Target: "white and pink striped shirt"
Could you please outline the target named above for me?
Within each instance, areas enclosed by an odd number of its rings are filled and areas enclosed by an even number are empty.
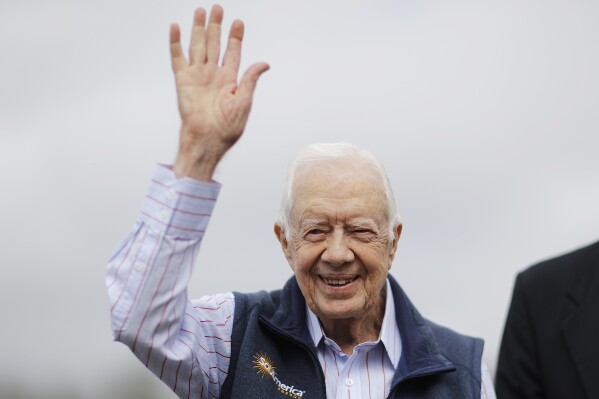
[[[126,344],[142,362],[181,398],[219,398],[221,387],[227,376],[231,351],[231,339],[234,308],[233,293],[217,294],[190,301],[187,297],[187,287],[198,250],[220,190],[220,184],[200,182],[187,178],[177,179],[168,167],[157,166],[140,215],[132,231],[122,242],[109,262],[106,280],[111,309],[114,338]],[[335,342],[326,338],[315,315],[307,308],[309,329],[317,349],[319,360],[324,370],[328,398],[383,398],[388,394],[392,376],[401,355],[401,342],[395,318],[385,316],[395,308],[391,295],[387,295],[386,311],[379,342],[358,344],[351,356],[343,354]],[[489,374],[483,364],[481,398],[494,399],[495,395]]]
[[[384,318],[381,327],[380,337],[378,341],[361,343],[354,348],[353,353],[349,356],[342,352],[336,342],[326,336],[316,315],[306,306],[308,327],[324,372],[328,398],[344,399],[359,398],[386,398],[389,393],[391,381],[395,372],[395,365],[399,363],[402,349],[400,335],[395,320],[395,308],[389,280],[387,284],[387,292]]]

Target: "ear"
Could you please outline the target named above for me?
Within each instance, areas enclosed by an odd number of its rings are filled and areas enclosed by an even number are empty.
[[[281,247],[290,265],[291,263],[291,259],[289,249],[289,245],[285,235],[285,231],[283,229],[279,224],[275,223],[274,228],[274,232],[277,238],[281,245]]]
[[[402,229],[402,225],[401,223],[396,226],[394,233],[394,237],[391,245],[389,254],[390,260],[390,264],[394,259],[397,247],[398,242],[401,235]]]

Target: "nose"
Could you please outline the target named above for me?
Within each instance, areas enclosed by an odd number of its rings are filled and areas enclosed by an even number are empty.
[[[349,247],[347,238],[342,230],[335,229],[329,236],[326,241],[326,247],[321,256],[322,260],[334,266],[339,266],[354,260],[354,253]]]

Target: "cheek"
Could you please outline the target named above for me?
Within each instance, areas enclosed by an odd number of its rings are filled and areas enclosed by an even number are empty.
[[[365,259],[364,257],[364,264],[367,269],[367,271],[372,280],[378,280],[385,278],[391,266],[391,262],[388,256],[386,251],[377,250],[369,253]]]
[[[311,269],[311,264],[308,257],[301,251],[295,252],[291,259],[291,267],[298,281],[305,281],[309,276]]]
[[[388,256],[388,250],[386,245],[377,245],[375,249],[374,247],[371,253],[371,259],[376,260],[376,263],[380,265],[387,265],[389,259]]]
[[[291,258],[292,264],[292,269],[297,273],[308,273],[315,267],[318,262],[320,252],[318,248],[312,245],[296,245],[293,250]]]
[[[290,265],[295,273],[298,269],[303,263],[302,246],[298,244],[298,240],[292,240],[289,245],[289,257]]]

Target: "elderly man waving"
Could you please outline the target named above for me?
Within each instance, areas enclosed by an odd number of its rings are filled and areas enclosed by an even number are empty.
[[[206,11],[200,8],[195,14],[188,60],[181,50],[179,27],[172,25],[170,35],[172,66],[175,75],[182,123],[178,156],[172,168],[158,166],[136,226],[110,260],[107,276],[114,338],[128,345],[139,359],[182,398],[494,398],[492,383],[481,361],[483,341],[457,334],[422,318],[389,272],[402,231],[391,188],[380,163],[368,152],[346,143],[310,145],[291,165],[279,219],[273,228],[294,275],[281,290],[254,294],[228,293],[187,300],[187,286],[193,263],[221,186],[210,180],[218,162],[241,135],[247,122],[258,77],[269,68],[265,63],[253,64],[237,82],[244,26],[240,20],[233,23],[221,65],[219,65],[222,8],[213,7],[206,25]]]

